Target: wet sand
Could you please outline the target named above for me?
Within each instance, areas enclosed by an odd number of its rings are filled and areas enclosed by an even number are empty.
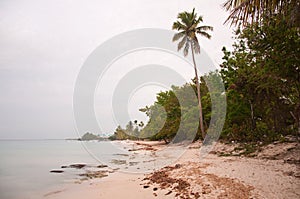
[[[148,174],[139,174],[116,171],[100,179],[95,178],[84,181],[80,184],[69,185],[60,189],[44,194],[43,198],[56,199],[99,198],[103,199],[124,198],[138,199],[143,198],[240,198],[300,198],[299,143],[295,142],[291,143],[278,143],[264,147],[262,147],[262,152],[256,153],[254,157],[247,157],[240,155],[220,156],[220,154],[226,154],[238,146],[232,144],[228,145],[217,143],[213,151],[207,155],[204,159],[200,160],[199,153],[199,149],[202,143],[198,142],[192,144],[175,164],[168,166]],[[145,150],[158,151],[164,147],[161,143],[155,142],[135,142],[137,152]]]

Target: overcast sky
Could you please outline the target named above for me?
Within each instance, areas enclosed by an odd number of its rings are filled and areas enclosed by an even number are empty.
[[[204,24],[210,25],[214,27],[211,40],[201,39],[201,47],[205,49],[215,63],[220,63],[222,57],[221,46],[231,47],[232,41],[232,31],[228,25],[222,25],[228,15],[220,5],[226,0],[126,0],[92,1],[73,0],[0,0],[0,88],[1,92],[0,103],[0,139],[28,139],[76,137],[76,131],[72,107],[73,90],[78,73],[85,60],[95,48],[108,39],[123,32],[141,28],[157,28],[170,29],[178,13],[186,10],[190,12],[194,6],[197,12],[204,17]],[[129,107],[132,114],[143,104],[148,105],[155,97],[152,93],[147,102],[139,101],[136,97],[136,103],[131,103]],[[116,126],[112,125],[104,130],[108,133],[113,130]],[[139,91],[140,95],[145,93],[147,89],[143,92]]]

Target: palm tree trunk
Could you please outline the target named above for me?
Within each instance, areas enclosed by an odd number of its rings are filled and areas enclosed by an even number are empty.
[[[205,138],[205,134],[203,124],[203,123],[202,106],[201,101],[200,86],[198,76],[194,54],[193,44],[191,44],[192,55],[194,67],[196,79],[197,95],[198,99],[199,111],[199,118],[200,128],[203,140]]]

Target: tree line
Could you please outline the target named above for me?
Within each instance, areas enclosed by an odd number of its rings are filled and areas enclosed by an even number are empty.
[[[256,141],[269,142],[283,138],[287,135],[300,136],[300,44],[299,13],[294,13],[295,8],[299,7],[299,2],[293,1],[282,1],[280,10],[274,5],[266,5],[262,11],[249,12],[249,9],[243,10],[245,5],[249,7],[258,5],[250,5],[251,1],[227,1],[226,5],[229,10],[232,6],[232,11],[228,20],[239,13],[248,12],[239,19],[231,19],[236,26],[235,37],[235,42],[231,51],[223,47],[223,62],[220,66],[220,70],[213,71],[198,78],[197,73],[191,82],[181,86],[173,86],[170,90],[158,93],[154,104],[141,109],[149,118],[145,126],[138,128],[138,132],[129,134],[126,139],[132,139],[145,138],[153,140],[178,141],[189,139],[195,140],[203,138],[208,131],[211,119],[214,114],[211,101],[220,102],[223,95],[211,91],[207,82],[224,82],[227,106],[225,122],[221,134],[221,139],[252,142]],[[178,50],[183,49],[185,56],[190,49],[194,58],[194,53],[201,52],[196,34],[211,38],[205,31],[213,29],[209,26],[197,26],[202,20],[193,9],[191,13],[185,12],[179,13],[177,21],[173,24],[173,28],[179,31],[174,37],[173,41],[181,40],[178,45]],[[119,127],[116,131],[114,136],[118,137],[121,131],[126,134],[126,129]],[[179,99],[184,99],[187,103],[181,104]],[[186,94],[189,88],[193,89],[192,93]],[[263,3],[265,1],[254,1]]]

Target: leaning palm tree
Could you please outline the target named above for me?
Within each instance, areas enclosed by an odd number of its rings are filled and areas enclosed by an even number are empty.
[[[199,18],[195,12],[195,8],[191,13],[187,12],[183,12],[179,13],[177,17],[177,21],[173,23],[172,29],[175,30],[180,31],[173,36],[173,42],[178,40],[181,39],[181,40],[178,44],[178,51],[182,49],[184,46],[183,53],[184,51],[184,56],[187,56],[190,49],[191,49],[194,67],[197,90],[198,103],[199,107],[199,118],[200,128],[203,139],[205,138],[205,134],[203,124],[202,107],[201,102],[201,98],[199,81],[195,59],[195,55],[194,54],[200,53],[200,46],[198,41],[197,34],[198,34],[205,37],[209,39],[211,38],[211,35],[206,32],[208,30],[212,30],[214,29],[210,26],[199,26],[199,23],[204,21],[203,20],[202,16],[199,16]]]
[[[231,25],[237,25],[240,21],[244,26],[248,23],[259,22],[261,21],[263,16],[278,14],[284,16],[289,24],[290,25],[296,27],[300,26],[300,0],[227,0],[223,5],[227,11],[230,11],[230,15],[225,22],[231,22]]]

